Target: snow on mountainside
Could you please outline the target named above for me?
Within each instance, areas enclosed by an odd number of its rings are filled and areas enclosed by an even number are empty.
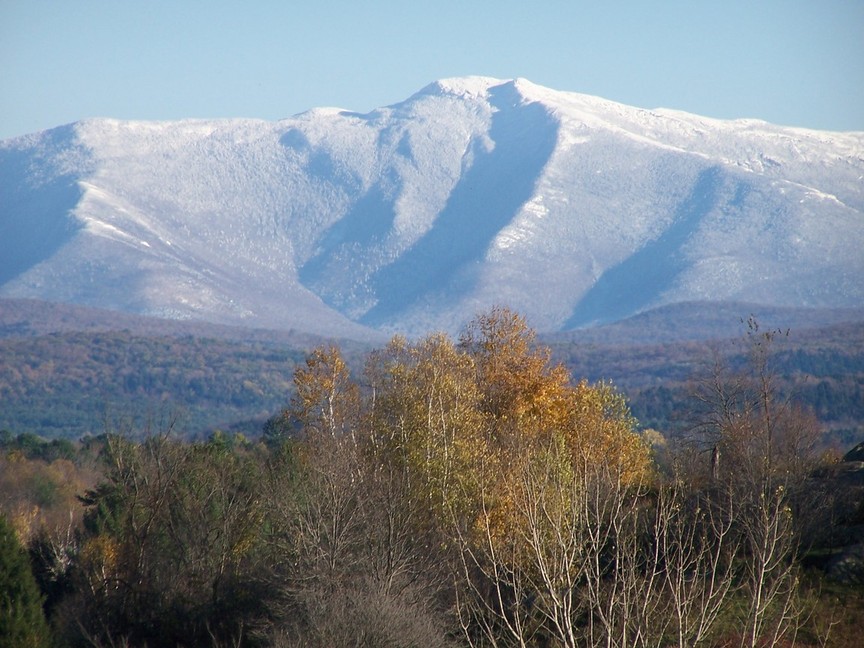
[[[786,128],[752,120],[720,121],[669,110],[643,110],[588,96],[543,88],[522,79],[507,81],[475,77],[437,81],[398,104],[363,114],[320,108],[277,122],[246,120],[139,122],[93,119],[0,143],[0,297],[28,297],[165,316],[360,337],[374,329],[415,333],[436,329],[453,330],[491,304],[506,304],[526,314],[535,328],[551,331],[620,319],[656,306],[686,301],[742,301],[780,306],[853,307],[864,305],[864,133],[838,133]]]

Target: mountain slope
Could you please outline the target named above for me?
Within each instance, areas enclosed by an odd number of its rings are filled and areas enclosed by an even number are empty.
[[[506,304],[526,314],[534,327],[548,332],[623,318],[653,307],[685,301],[742,301],[790,307],[855,307],[864,304],[864,133],[832,133],[785,128],[750,120],[724,122],[667,110],[646,111],[583,95],[550,90],[521,79],[510,81],[474,77],[437,81],[401,103],[362,115],[334,109],[316,109],[279,122],[238,120],[163,122],[89,120],[0,143],[0,297],[37,298],[147,314],[363,338],[373,329],[413,333],[435,329],[453,330],[490,304]]]

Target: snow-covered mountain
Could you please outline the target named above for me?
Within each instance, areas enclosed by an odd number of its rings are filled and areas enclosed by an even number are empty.
[[[0,142],[0,297],[29,297],[173,317],[362,337],[371,329],[417,333],[435,329],[452,331],[489,305],[504,304],[520,311],[542,332],[620,319],[653,307],[685,301],[742,301],[780,306],[855,307],[864,305],[864,132],[842,133],[786,128],[754,120],[720,121],[675,111],[637,109],[594,97],[544,88],[525,81],[473,77],[437,81],[403,102],[364,114],[323,107],[277,122],[240,119],[140,122],[94,119]]]

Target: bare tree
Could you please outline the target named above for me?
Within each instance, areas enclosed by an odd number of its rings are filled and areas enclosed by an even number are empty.
[[[658,491],[653,533],[657,543],[662,567],[663,594],[668,597],[668,613],[670,621],[670,634],[679,648],[699,645],[707,639],[731,597],[736,591],[735,557],[739,547],[739,539],[732,529],[735,515],[731,498],[708,498],[688,486],[679,475],[675,475]]]
[[[746,366],[742,371],[732,371],[719,361],[694,394],[701,405],[701,417],[696,428],[707,447],[720,454],[720,463],[712,469],[710,495],[729,502],[731,529],[738,537],[738,559],[742,588],[739,595],[747,598],[741,621],[743,630],[740,641],[742,646],[774,646],[796,634],[800,611],[796,603],[798,580],[797,556],[799,549],[801,524],[796,520],[796,508],[806,502],[806,483],[815,463],[814,445],[819,432],[815,419],[802,413],[787,397],[781,397],[771,363],[773,345],[782,332],[761,330],[757,321],[752,317],[748,320]]]
[[[376,646],[381,645],[448,646],[439,596],[445,565],[440,561],[425,502],[411,499],[402,471],[374,461],[375,453],[365,452],[363,437],[357,434],[332,435],[327,431],[309,436],[298,447],[298,460],[273,472],[269,499],[274,503],[274,521],[279,527],[273,539],[280,564],[273,575],[282,596],[271,612],[278,622],[270,638],[279,646]]]

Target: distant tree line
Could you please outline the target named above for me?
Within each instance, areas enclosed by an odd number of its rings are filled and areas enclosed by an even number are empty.
[[[183,410],[184,433],[191,435],[236,424],[246,433],[258,431],[263,421],[285,402],[285,395],[290,386],[290,368],[302,361],[304,353],[295,349],[259,343],[242,343],[216,339],[185,337],[146,337],[122,331],[113,332],[53,334],[35,337],[0,339],[0,394],[5,405],[0,412],[0,428],[52,437],[76,438],[104,433],[104,418],[117,416],[118,411],[143,421],[161,415],[166,409]]]
[[[181,413],[180,431],[186,439],[205,438],[215,429],[241,432],[252,437],[284,402],[291,387],[291,370],[303,361],[307,347],[298,340],[238,342],[220,338],[158,334],[158,329],[150,334],[114,331],[53,333],[0,338],[0,400],[0,429],[52,438],[76,439],[105,432],[105,417],[134,416],[139,427],[168,410]],[[662,429],[668,437],[679,433],[686,420],[679,415],[688,410],[693,376],[706,361],[706,345],[690,342],[632,347],[599,346],[573,343],[571,335],[564,341],[548,342],[553,358],[566,366],[573,376],[584,376],[591,381],[611,380],[626,398],[641,427]],[[864,326],[849,325],[824,329],[821,336],[810,333],[786,340],[773,359],[778,391],[811,409],[823,424],[823,445],[845,447],[864,438]],[[369,347],[343,344],[339,349],[354,372],[360,375]],[[720,349],[730,367],[739,371],[746,363],[746,355],[737,345],[725,343]]]

